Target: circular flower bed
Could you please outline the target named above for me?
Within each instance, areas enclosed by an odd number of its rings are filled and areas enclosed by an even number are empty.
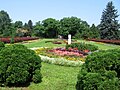
[[[82,65],[78,63],[84,63],[85,61],[85,59],[87,55],[92,53],[92,52],[97,50],[99,48],[95,46],[90,44],[82,43],[73,43],[70,45],[66,45],[66,47],[64,48],[43,48],[45,47],[41,48],[35,49],[35,52],[39,55],[46,56],[42,58],[44,59],[43,61],[45,62],[57,64],[62,65],[64,65],[71,66],[69,65],[73,66],[77,66]],[[70,65],[67,63],[74,63],[74,65],[70,64]],[[53,59],[50,59],[51,58]]]
[[[62,58],[72,61],[80,61],[84,62],[84,60],[86,56],[87,55],[91,52],[89,51],[83,51],[71,49],[67,50],[64,48],[57,48],[53,49],[47,48],[39,48],[34,51],[39,55],[47,56],[53,58]]]
[[[79,52],[75,52],[73,49],[73,51],[69,51],[64,48],[57,48],[53,49],[45,47],[40,47],[42,48],[32,48],[33,51],[34,49],[36,53],[40,56],[42,61],[45,62],[58,65],[71,66],[80,66],[84,63],[86,55],[87,55],[87,53],[85,54],[84,52],[85,55],[83,55],[83,54]]]

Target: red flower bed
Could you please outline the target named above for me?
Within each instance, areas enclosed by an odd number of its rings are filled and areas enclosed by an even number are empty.
[[[87,39],[90,41],[101,42],[105,43],[116,44],[120,45],[120,40],[110,40],[98,39]]]
[[[78,56],[82,57],[86,55],[88,55],[89,50],[88,52],[88,50],[82,51],[81,51],[76,48],[75,49],[69,48],[69,50],[67,50],[64,48],[57,48],[55,49],[49,50],[49,52],[53,52],[55,54],[62,56]]]
[[[35,40],[40,38],[33,37],[35,38],[31,37],[15,37],[14,40],[15,43],[18,42],[26,41],[31,40]],[[5,43],[10,43],[11,39],[10,37],[5,37],[7,38],[3,37],[1,39],[0,37],[0,41],[4,42]]]

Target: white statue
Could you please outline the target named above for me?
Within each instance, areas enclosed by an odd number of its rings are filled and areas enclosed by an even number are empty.
[[[68,44],[71,44],[71,34],[69,34],[68,37]]]

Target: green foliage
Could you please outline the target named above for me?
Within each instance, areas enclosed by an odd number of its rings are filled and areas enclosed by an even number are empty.
[[[66,45],[66,49],[73,48],[78,48],[78,50],[88,50],[93,51],[98,50],[98,47],[94,45],[90,44],[82,43],[73,43],[69,45]]]
[[[38,37],[45,37],[45,32],[44,27],[41,23],[39,20],[38,23],[37,21],[33,28],[34,30],[34,35]]]
[[[76,31],[79,31],[81,20],[79,18],[75,17],[66,17],[60,20],[60,26],[61,26],[60,30],[61,32],[59,33],[65,37],[67,37],[69,33],[70,34],[73,36],[78,32]]]
[[[15,24],[15,28],[22,28],[23,26],[23,25],[22,21],[17,21],[13,24]]]
[[[91,28],[85,27],[82,29],[82,33],[81,31],[80,35],[81,33],[80,38],[85,39],[91,38],[92,36],[92,31],[89,29]]]
[[[120,49],[112,49],[114,50],[101,51],[93,53],[87,57],[84,65],[83,65],[81,70],[78,76],[78,80],[76,85],[76,89],[79,90],[119,90],[120,86],[120,59],[119,55],[120,57]]]
[[[28,24],[26,22],[23,27],[25,30],[28,30],[29,28]]]
[[[38,83],[41,82],[41,78],[42,74],[41,76],[40,71],[39,68],[37,71],[36,69],[34,73],[36,74],[33,75],[33,79],[34,83]]]
[[[79,81],[78,81],[76,86],[76,90],[119,90],[120,86],[120,80],[116,77],[116,73],[113,71],[107,71],[106,70],[105,75],[101,75],[100,73],[95,73],[91,72],[87,73],[83,72],[80,74],[78,76]]]
[[[13,23],[11,26],[11,36],[10,34],[11,38],[10,41],[11,39],[10,43],[14,43],[14,37],[16,36],[16,32],[15,25]]]
[[[100,31],[93,23],[91,27],[90,28],[90,32],[91,30],[90,36],[87,38],[98,38],[99,40],[100,36]]]
[[[85,67],[87,67],[87,70],[91,72],[103,72],[104,74],[104,71],[109,70],[115,70],[117,72],[117,76],[120,76],[120,72],[119,74],[120,70],[119,72],[120,66],[119,67],[120,63],[120,60],[119,62],[120,56],[119,58],[120,54],[120,50],[118,49],[114,49],[112,50],[102,51],[94,53],[87,57],[86,62],[88,64],[85,64]]]
[[[2,34],[4,36],[9,36],[11,33],[10,26],[11,28],[11,20],[7,12],[6,12],[2,10],[1,12],[0,10],[0,34]]]
[[[0,41],[0,50],[4,47],[5,47],[4,43]]]
[[[117,15],[117,9],[115,9],[115,5],[114,7],[112,2],[113,1],[109,2],[108,3],[105,10],[103,11],[100,24],[99,26],[100,30],[100,33],[101,39],[120,39],[119,29],[120,27],[120,23],[119,25],[118,20],[115,19],[120,15]]]
[[[29,20],[28,23],[28,27],[29,35],[32,36],[33,32],[33,25],[32,20]]]
[[[40,57],[36,55],[34,51],[27,49],[28,48],[22,45],[17,45],[17,44],[15,45],[11,45],[4,48],[0,51],[0,86],[21,86],[26,85],[32,81],[36,83],[39,82],[41,82],[41,75],[40,73],[41,61]],[[39,70],[39,74],[38,72]],[[37,78],[36,76],[37,74]]]
[[[42,25],[44,26],[45,36],[45,37],[50,38],[56,38],[58,34],[59,28],[59,21],[56,20],[52,18],[48,18],[42,21]]]

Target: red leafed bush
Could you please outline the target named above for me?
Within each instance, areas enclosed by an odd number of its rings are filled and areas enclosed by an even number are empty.
[[[101,42],[105,43],[116,44],[120,45],[120,40],[110,40],[98,39],[87,39],[90,41]]]
[[[53,44],[63,44],[61,42],[57,41],[53,41]]]
[[[39,39],[40,38],[32,37],[15,37],[14,40],[15,43],[18,42],[26,41]],[[7,38],[3,37],[1,39],[0,37],[0,41],[4,42],[5,43],[10,43],[11,39],[10,37],[5,37]]]

